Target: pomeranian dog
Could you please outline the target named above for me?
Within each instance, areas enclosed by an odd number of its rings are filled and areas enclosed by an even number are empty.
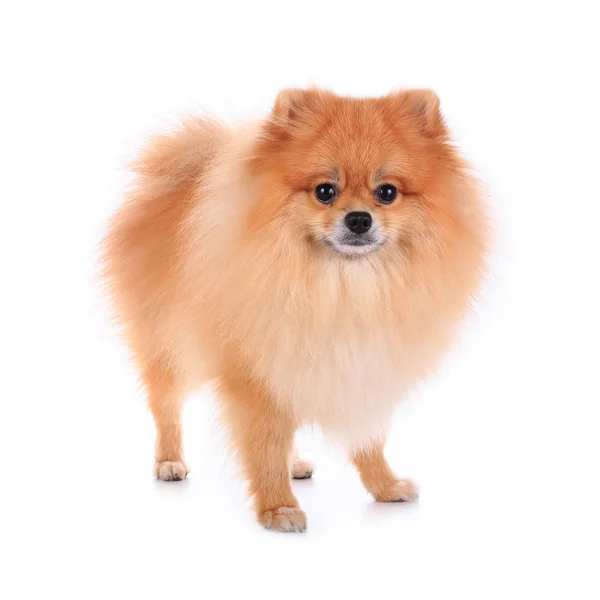
[[[215,382],[219,402],[253,499],[258,521],[274,531],[304,531],[307,519],[292,490],[290,479],[311,477],[312,465],[297,456],[293,436],[299,427],[313,423],[343,447],[365,486],[378,502],[399,502],[417,499],[416,484],[396,476],[384,458],[384,443],[394,409],[411,388],[435,368],[453,340],[484,275],[487,243],[486,208],[476,180],[452,143],[435,94],[428,90],[404,90],[379,98],[348,98],[317,89],[281,91],[268,118],[236,129],[202,117],[185,120],[174,132],[153,138],[132,167],[137,177],[122,206],[111,220],[103,245],[103,267],[114,311],[139,372],[157,428],[155,475],[165,481],[184,479],[188,472],[182,451],[181,410],[186,393],[206,382]]]

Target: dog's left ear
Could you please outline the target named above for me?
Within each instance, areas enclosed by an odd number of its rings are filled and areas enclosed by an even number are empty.
[[[426,89],[414,89],[399,92],[395,94],[394,99],[402,115],[414,120],[418,125],[423,135],[434,138],[448,134],[440,108],[440,103],[439,98],[432,90]]]

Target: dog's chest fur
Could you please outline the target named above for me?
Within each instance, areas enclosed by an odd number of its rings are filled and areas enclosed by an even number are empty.
[[[285,297],[276,298],[267,306],[254,331],[260,351],[250,358],[258,375],[265,381],[276,399],[303,422],[316,423],[347,446],[360,446],[384,436],[395,407],[421,373],[423,354],[429,336],[423,335],[418,349],[410,339],[410,332],[402,327],[402,316],[391,296],[392,292],[372,271],[359,264],[346,266],[342,272],[331,269],[312,282],[289,286]]]

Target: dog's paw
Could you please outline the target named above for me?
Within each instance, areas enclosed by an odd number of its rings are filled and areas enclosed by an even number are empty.
[[[278,507],[280,508],[264,511],[259,517],[259,521],[265,528],[276,531],[289,532],[303,532],[306,530],[307,522],[305,513],[300,508],[294,507]]]
[[[292,464],[291,474],[294,479],[307,479],[312,477],[314,468],[313,464],[311,462],[298,459],[295,459]]]
[[[397,479],[390,485],[374,494],[375,499],[379,502],[407,502],[417,500],[419,496],[417,486],[409,479]]]
[[[184,463],[177,461],[162,461],[155,464],[155,475],[159,480],[166,481],[177,481],[185,479],[188,473],[188,471]]]

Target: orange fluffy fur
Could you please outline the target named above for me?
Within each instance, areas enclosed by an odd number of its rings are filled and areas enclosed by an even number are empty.
[[[281,91],[270,115],[263,121],[235,129],[204,118],[188,119],[173,133],[153,138],[134,165],[137,180],[110,224],[103,246],[105,273],[117,317],[140,372],[157,427],[156,476],[164,480],[182,479],[187,473],[182,451],[180,413],[186,393],[208,381],[216,381],[219,401],[246,476],[259,521],[271,529],[303,531],[307,521],[293,493],[289,476],[310,477],[313,468],[294,454],[294,431],[305,424],[315,424],[344,447],[367,488],[379,501],[401,501],[416,498],[416,488],[409,480],[396,478],[383,456],[387,428],[397,403],[434,368],[451,343],[479,285],[484,270],[486,249],[486,213],[478,186],[450,140],[435,94],[426,90],[401,91],[382,98],[352,99],[312,89]],[[346,255],[325,242],[349,210],[369,211],[382,236],[382,244],[370,253]],[[338,192],[334,202],[325,206],[316,199],[314,190],[321,182],[333,182]],[[377,201],[373,191],[383,182],[398,188],[398,198],[388,206]]]

